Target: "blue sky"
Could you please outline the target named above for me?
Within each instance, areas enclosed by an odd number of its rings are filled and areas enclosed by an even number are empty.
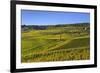
[[[87,23],[88,22],[89,24],[90,20],[90,13],[76,12],[62,12],[48,11],[43,11],[29,10],[21,10],[21,21],[22,25],[49,25],[62,24],[66,24],[81,23]]]

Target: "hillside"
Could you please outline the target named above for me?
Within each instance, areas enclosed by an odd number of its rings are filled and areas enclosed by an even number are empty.
[[[66,24],[50,25],[39,26],[33,25],[29,25],[29,26],[24,25],[20,26],[22,27],[22,51],[21,56],[22,56],[21,58],[23,63],[30,62],[39,62],[56,61],[64,61],[68,60],[66,61],[73,60],[86,60],[90,58],[90,24],[88,23],[80,23],[76,24]]]

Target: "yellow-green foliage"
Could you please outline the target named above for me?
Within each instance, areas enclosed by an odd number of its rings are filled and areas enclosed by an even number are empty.
[[[66,61],[75,60],[86,60],[90,58],[90,49],[89,45],[90,45],[89,41],[90,41],[89,33],[88,33],[85,31],[83,31],[82,27],[77,27],[80,29],[78,30],[75,26],[71,27],[68,27],[68,26],[66,27],[61,27],[61,29],[56,27],[54,28],[50,28],[43,30],[31,30],[26,32],[22,32],[22,40],[21,44],[22,44],[21,58],[22,62],[26,63],[27,62],[39,62],[56,61],[64,61],[68,60]],[[65,31],[65,28],[73,28],[73,30],[68,30],[66,29]]]

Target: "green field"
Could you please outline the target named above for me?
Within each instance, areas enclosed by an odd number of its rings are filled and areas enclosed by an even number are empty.
[[[51,25],[47,26],[41,26],[46,28],[44,29],[40,29],[40,25],[39,27],[35,29],[36,28],[32,28],[35,26],[26,26],[22,27],[22,32],[21,30],[22,35],[21,40],[21,61],[24,63],[37,62],[41,62],[58,61],[62,61],[79,60],[86,60],[90,58],[90,34],[89,36],[90,31],[90,27],[89,27],[90,25],[86,23],[87,24],[83,23],[85,24],[74,24],[66,25],[66,24],[59,26],[61,25],[55,26]]]

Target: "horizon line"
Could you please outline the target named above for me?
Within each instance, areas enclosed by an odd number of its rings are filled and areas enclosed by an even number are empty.
[[[85,23],[90,24],[90,22],[82,22],[80,23],[74,23],[62,24],[39,24],[41,25],[37,24],[21,24],[24,25],[28,26],[33,25],[38,26],[42,26],[55,25],[68,25],[77,24],[81,24]]]

